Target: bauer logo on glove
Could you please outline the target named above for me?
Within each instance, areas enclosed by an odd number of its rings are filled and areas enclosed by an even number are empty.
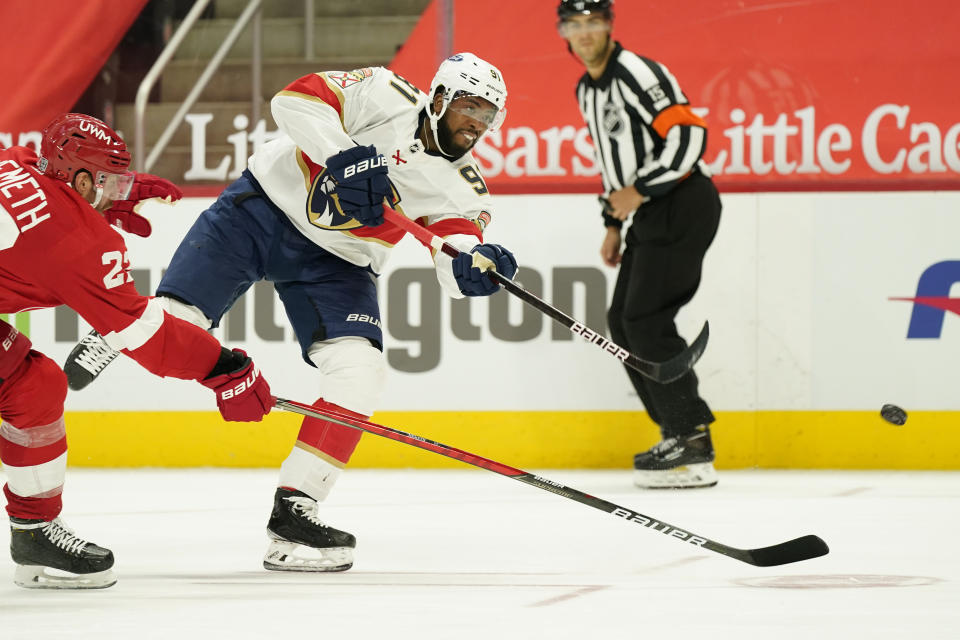
[[[380,155],[369,159],[365,159],[355,164],[347,166],[343,169],[343,178],[345,179],[372,169],[382,166],[386,166],[386,161],[384,155]]]
[[[226,389],[220,392],[219,396],[221,400],[228,400],[240,395],[253,386],[258,378],[260,373],[258,368],[254,367],[246,378],[234,386]]]
[[[388,168],[384,156],[378,154],[373,145],[351,147],[326,159],[326,167],[335,182],[335,186],[331,194],[336,200],[343,214],[353,218],[363,225],[373,227],[383,224],[383,200],[392,194],[392,187],[387,176]]]
[[[242,349],[229,350],[222,347],[221,355],[211,374],[199,382],[214,391],[219,409],[224,419],[228,421],[260,421],[264,415],[268,414],[274,403],[268,383],[253,362]]]

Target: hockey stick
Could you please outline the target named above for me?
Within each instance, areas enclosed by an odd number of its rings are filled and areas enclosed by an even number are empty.
[[[632,510],[582,492],[553,481],[468,452],[411,434],[329,410],[319,410],[311,406],[281,398],[275,398],[276,406],[287,411],[328,421],[404,443],[482,468],[589,506],[663,534],[673,539],[712,551],[752,565],[761,567],[776,566],[797,562],[825,555],[829,550],[825,542],[815,535],[808,535],[768,547],[752,549],[740,549],[725,545]]]
[[[474,266],[488,272],[491,279],[507,291],[551,318],[588,342],[611,354],[624,364],[650,379],[662,383],[672,382],[687,373],[703,354],[709,337],[709,324],[705,322],[697,338],[685,350],[665,362],[653,362],[642,359],[609,340],[601,334],[587,327],[508,278],[495,271],[493,263],[480,254],[474,254]],[[384,210],[385,220],[410,233],[424,244],[453,258],[460,256],[460,251],[427,229],[385,205]]]

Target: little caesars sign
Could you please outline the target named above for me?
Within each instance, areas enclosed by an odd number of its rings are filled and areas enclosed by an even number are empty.
[[[749,114],[739,107],[730,110],[727,120],[734,125],[711,133],[711,141],[706,158],[712,172],[724,182],[732,184],[750,179],[769,178],[830,181],[839,179],[878,180],[897,175],[916,178],[947,178],[960,176],[960,122],[943,126],[913,118],[909,105],[890,104],[876,105],[855,127],[842,123],[818,121],[815,107],[809,106],[786,113]],[[484,137],[474,150],[484,175],[495,186],[514,185],[545,192],[544,184],[583,185],[582,191],[599,190],[598,169],[587,129],[580,123],[555,126],[539,130],[523,125],[494,132]],[[183,181],[226,181],[234,179],[247,167],[247,158],[266,142],[279,135],[276,130],[268,131],[262,118],[250,129],[248,116],[241,114],[233,117],[234,132],[225,137],[233,153],[214,158],[208,157],[207,144],[221,141],[208,141],[207,128],[214,117],[211,113],[196,113],[185,116],[191,131],[191,161]],[[710,109],[696,109],[699,114],[710,122]]]

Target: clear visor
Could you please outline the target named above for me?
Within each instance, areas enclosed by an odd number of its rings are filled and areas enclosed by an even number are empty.
[[[609,31],[611,27],[610,22],[600,16],[583,21],[571,20],[566,20],[559,22],[557,26],[559,34],[564,38],[568,39],[582,33],[596,33]]]
[[[134,183],[135,176],[135,172],[113,173],[98,171],[96,177],[95,184],[96,188],[102,190],[101,198],[111,201],[121,201],[127,199]]]
[[[505,118],[506,108],[498,109],[496,105],[485,99],[465,91],[456,91],[447,109],[471,118],[479,122],[488,130],[496,130],[501,125]]]

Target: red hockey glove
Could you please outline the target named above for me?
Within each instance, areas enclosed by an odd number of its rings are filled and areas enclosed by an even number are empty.
[[[242,349],[236,349],[228,352],[225,348],[220,360],[212,373],[215,374],[225,366],[231,366],[227,372],[209,376],[200,383],[215,391],[219,410],[226,421],[260,421],[275,404],[268,384],[252,361]]]
[[[183,197],[183,193],[177,186],[165,179],[145,173],[137,173],[127,199],[114,202],[110,208],[103,213],[108,223],[124,231],[143,237],[149,236],[152,231],[151,223],[144,217],[136,213],[142,201],[154,198],[160,198],[169,203],[175,202]]]

